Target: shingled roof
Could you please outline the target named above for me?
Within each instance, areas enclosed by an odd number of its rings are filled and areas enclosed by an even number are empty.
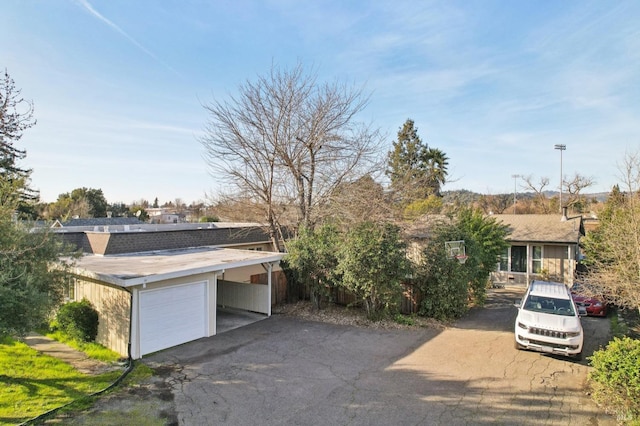
[[[570,218],[563,220],[560,215],[543,215],[535,214],[531,215],[527,214],[515,215],[504,214],[502,215],[493,215],[497,221],[501,222],[508,226],[511,233],[507,238],[511,242],[555,243],[564,243],[577,244],[581,236],[585,235],[583,223],[581,217]]]

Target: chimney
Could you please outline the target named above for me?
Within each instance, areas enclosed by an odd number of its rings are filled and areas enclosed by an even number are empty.
[[[567,209],[569,209],[565,206],[563,207],[562,208],[562,214],[561,221],[567,221],[568,217],[567,216]]]

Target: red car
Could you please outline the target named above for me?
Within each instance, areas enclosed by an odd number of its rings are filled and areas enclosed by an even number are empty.
[[[583,287],[582,283],[575,283],[571,288],[572,297],[578,308],[583,307],[585,308],[588,316],[606,317],[608,312],[607,303],[600,297],[592,296],[590,291]]]

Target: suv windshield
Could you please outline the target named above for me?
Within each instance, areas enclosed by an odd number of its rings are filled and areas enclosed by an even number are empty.
[[[575,314],[573,307],[569,299],[560,299],[543,296],[529,295],[524,305],[524,309],[529,311],[561,315],[570,316],[574,316]]]

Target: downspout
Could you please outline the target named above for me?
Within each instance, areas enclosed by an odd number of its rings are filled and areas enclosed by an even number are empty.
[[[127,346],[127,355],[126,367],[122,374],[110,385],[106,388],[89,395],[91,397],[99,395],[111,389],[121,383],[128,374],[133,370],[134,366],[134,361],[131,355],[131,340],[132,330],[133,298],[133,292],[126,288],[124,288],[130,295],[130,306],[129,319],[130,323],[129,328],[129,334]]]
[[[123,288],[130,294],[130,298],[129,325],[129,333],[127,346],[128,362],[130,365],[133,364],[133,361],[131,353],[132,342],[131,341],[133,322],[133,292],[127,288]]]

